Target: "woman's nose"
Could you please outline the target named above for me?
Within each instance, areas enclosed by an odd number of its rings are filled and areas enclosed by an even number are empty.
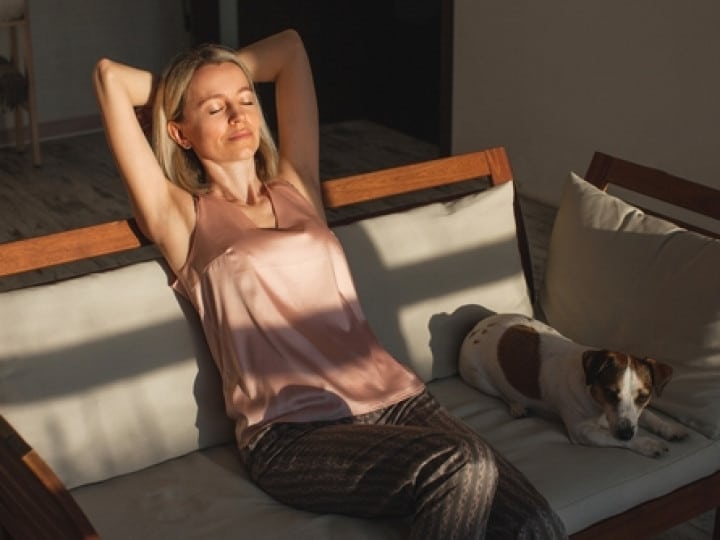
[[[232,106],[228,106],[228,118],[231,123],[236,123],[242,120],[244,115],[242,109],[238,107]]]

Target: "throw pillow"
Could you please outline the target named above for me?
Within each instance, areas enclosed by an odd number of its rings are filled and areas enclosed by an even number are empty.
[[[664,361],[674,366],[675,375],[660,398],[655,398],[651,404],[714,440],[720,437],[720,250],[720,241],[686,230],[667,221],[651,216],[613,196],[609,195],[573,174],[569,179],[563,193],[551,236],[544,284],[540,296],[540,304],[549,324],[568,337],[588,346],[615,349]]]
[[[424,381],[456,374],[457,357],[462,339],[478,319],[497,310],[533,314],[518,249],[513,206],[514,188],[509,182],[477,194],[468,195],[453,202],[432,204],[407,211],[364,220],[334,229],[345,249],[362,306],[370,324],[380,341],[396,358],[413,368]]]

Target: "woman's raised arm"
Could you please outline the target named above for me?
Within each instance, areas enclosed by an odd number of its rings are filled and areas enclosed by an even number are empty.
[[[187,245],[192,225],[192,199],[190,194],[171,184],[166,178],[138,121],[134,107],[149,104],[153,98],[154,80],[151,73],[103,58],[97,63],[94,73],[94,84],[109,144],[128,192],[136,219],[142,231],[159,246],[172,266],[177,269],[182,263],[187,252]]]
[[[249,70],[255,82],[275,82],[275,100],[278,122],[278,147],[280,158],[279,175],[298,186],[318,210],[319,215],[324,215],[319,179],[319,136],[317,103],[311,68],[302,40],[295,30],[286,30],[245,47],[238,52],[240,59]]]

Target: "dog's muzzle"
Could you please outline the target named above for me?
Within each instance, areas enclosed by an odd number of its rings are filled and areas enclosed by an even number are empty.
[[[618,424],[615,430],[615,437],[620,440],[625,441],[631,440],[634,437],[636,430],[635,426],[628,420],[621,420]]]

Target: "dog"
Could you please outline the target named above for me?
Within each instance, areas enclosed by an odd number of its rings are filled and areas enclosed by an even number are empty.
[[[460,349],[459,370],[461,377],[470,385],[487,394],[501,398],[508,404],[511,416],[515,418],[525,417],[530,409],[561,417],[572,443],[595,446],[627,448],[649,457],[659,457],[668,452],[668,445],[653,437],[637,434],[638,425],[668,441],[679,441],[689,436],[687,430],[679,424],[665,420],[646,408],[653,392],[659,396],[672,376],[672,366],[649,358],[640,358],[621,352],[595,349],[575,343],[551,327],[533,318],[516,314],[496,314],[482,320],[467,334]]]

